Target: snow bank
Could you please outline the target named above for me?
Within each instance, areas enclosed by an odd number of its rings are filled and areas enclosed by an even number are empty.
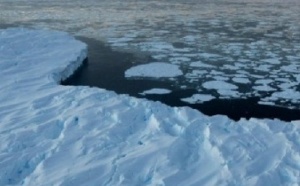
[[[199,112],[188,108],[172,108],[159,103],[133,98],[97,88],[64,86],[58,85],[59,80],[70,75],[86,56],[86,46],[64,33],[22,29],[0,30],[0,130],[0,185],[164,185],[297,185],[300,181],[300,121],[287,123],[277,120],[242,120],[236,123],[224,116],[207,117]]]

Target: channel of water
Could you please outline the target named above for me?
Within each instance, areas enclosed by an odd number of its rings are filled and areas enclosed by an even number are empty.
[[[81,37],[76,38],[88,44],[89,50],[88,59],[81,68],[76,71],[74,75],[62,82],[63,85],[81,85],[98,87],[113,91],[119,94],[127,94],[139,98],[144,98],[155,101],[159,101],[170,106],[187,106],[196,109],[209,116],[220,114],[225,115],[234,120],[238,120],[241,118],[246,118],[248,119],[252,117],[259,118],[268,118],[273,119],[275,118],[286,121],[296,120],[300,119],[300,110],[268,105],[258,105],[259,97],[254,97],[246,99],[216,99],[198,104],[191,104],[181,101],[181,98],[189,97],[198,91],[191,89],[179,90],[169,81],[154,79],[128,79],[124,77],[124,72],[129,68],[133,66],[133,63],[146,63],[152,60],[149,55],[140,53],[139,52],[133,53],[112,50],[109,46],[102,42],[93,39]],[[162,88],[172,90],[172,92],[168,94],[163,94],[157,95],[153,94],[141,95],[140,93],[151,88]]]

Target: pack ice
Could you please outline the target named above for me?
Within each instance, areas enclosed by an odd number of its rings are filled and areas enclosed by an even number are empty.
[[[157,102],[138,99],[97,88],[62,86],[58,83],[72,74],[87,56],[87,46],[65,33],[53,31],[15,28],[15,29],[0,30],[0,145],[0,185],[140,185],[264,185],[298,185],[300,181],[300,120],[288,123],[277,120],[242,119],[237,123],[221,115],[209,117],[189,108],[172,108]]]

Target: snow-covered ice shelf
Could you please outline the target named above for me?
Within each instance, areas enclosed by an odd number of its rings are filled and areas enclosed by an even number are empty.
[[[99,88],[64,86],[59,85],[60,80],[70,76],[87,56],[86,45],[61,32],[41,30],[9,29],[0,31],[0,137],[0,185],[142,185],[292,185],[297,185],[300,181],[300,120],[288,123],[277,120],[264,120],[252,119],[235,122],[224,116],[207,117],[199,112],[188,108],[172,108],[159,103],[116,94]]]

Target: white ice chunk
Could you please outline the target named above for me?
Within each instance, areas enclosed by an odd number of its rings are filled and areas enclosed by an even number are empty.
[[[213,99],[215,99],[215,97],[211,95],[205,94],[195,94],[190,97],[186,98],[184,98],[180,99],[183,101],[191,104],[200,103],[212,100]]]
[[[170,51],[174,50],[174,48],[172,44],[166,42],[160,41],[151,41],[147,42],[144,42],[139,44],[140,47],[142,51],[153,52],[155,52]]]
[[[162,54],[159,54],[151,56],[155,59],[161,60],[162,59],[167,57],[167,55]]]
[[[298,64],[291,64],[289,65],[281,66],[280,69],[287,72],[298,73],[300,68],[300,65]]]
[[[247,78],[238,77],[234,77],[233,79],[232,77],[232,81],[237,83],[246,84],[251,83],[251,81]]]
[[[260,91],[273,91],[277,90],[273,88],[268,85],[264,84],[264,85],[255,86],[251,87],[255,90]]]
[[[273,106],[276,104],[274,102],[268,101],[258,101],[259,104],[264,105],[268,105]]]
[[[274,65],[279,64],[281,63],[279,59],[277,58],[271,58],[267,59],[263,59],[262,62],[270,63],[271,64],[276,64]]]
[[[271,79],[258,79],[260,80],[256,80],[255,83],[256,84],[265,84],[263,85],[269,84],[275,81]]]
[[[300,100],[300,92],[297,91],[292,89],[287,89],[285,90],[284,90],[280,92],[274,92],[271,97],[276,99],[280,98],[283,99],[296,100]]]
[[[208,71],[206,70],[194,70],[190,73],[186,73],[185,76],[185,77],[190,79],[193,78],[197,78],[201,77],[206,74],[208,74]]]
[[[277,86],[280,88],[284,90],[287,89],[289,89],[294,86],[299,85],[299,82],[294,82],[290,81],[288,82],[282,83],[279,85]]]
[[[216,67],[212,65],[206,64],[200,61],[196,61],[198,62],[193,62],[189,65],[192,67],[196,67],[209,68],[216,68]]]
[[[129,69],[125,71],[125,77],[151,77],[155,78],[172,77],[176,77],[184,74],[182,72],[179,68],[179,66],[172,64],[165,63],[159,62],[155,62],[153,63],[145,64],[132,67]]]
[[[226,64],[227,65],[223,65],[224,70],[225,69],[234,70],[239,70],[240,68],[240,67],[232,65]]]
[[[233,98],[238,98],[240,97],[240,93],[238,91],[227,89],[220,89],[216,91],[222,96],[229,97],[227,98],[235,97]]]
[[[295,77],[299,84],[300,82],[300,74],[294,74],[293,76]]]
[[[200,53],[199,56],[205,58],[206,59],[213,58],[217,58],[222,57],[220,55],[211,53]]]
[[[271,67],[274,65],[265,64],[261,64],[263,65],[259,65],[257,68],[257,70],[265,72],[269,72]]]
[[[186,35],[188,36],[184,36],[183,39],[187,42],[192,42],[192,43],[196,41],[197,39],[198,38],[193,35]]]
[[[171,90],[159,88],[152,88],[154,89],[147,90],[139,94],[142,94],[140,95],[151,94],[167,94],[171,92]]]
[[[218,76],[213,76],[213,79],[221,81],[226,81],[230,79],[229,77],[224,76],[220,76],[216,75]]]
[[[237,89],[239,88],[235,85],[224,81],[209,81],[204,83],[203,82],[202,86],[207,89],[225,90]]]

